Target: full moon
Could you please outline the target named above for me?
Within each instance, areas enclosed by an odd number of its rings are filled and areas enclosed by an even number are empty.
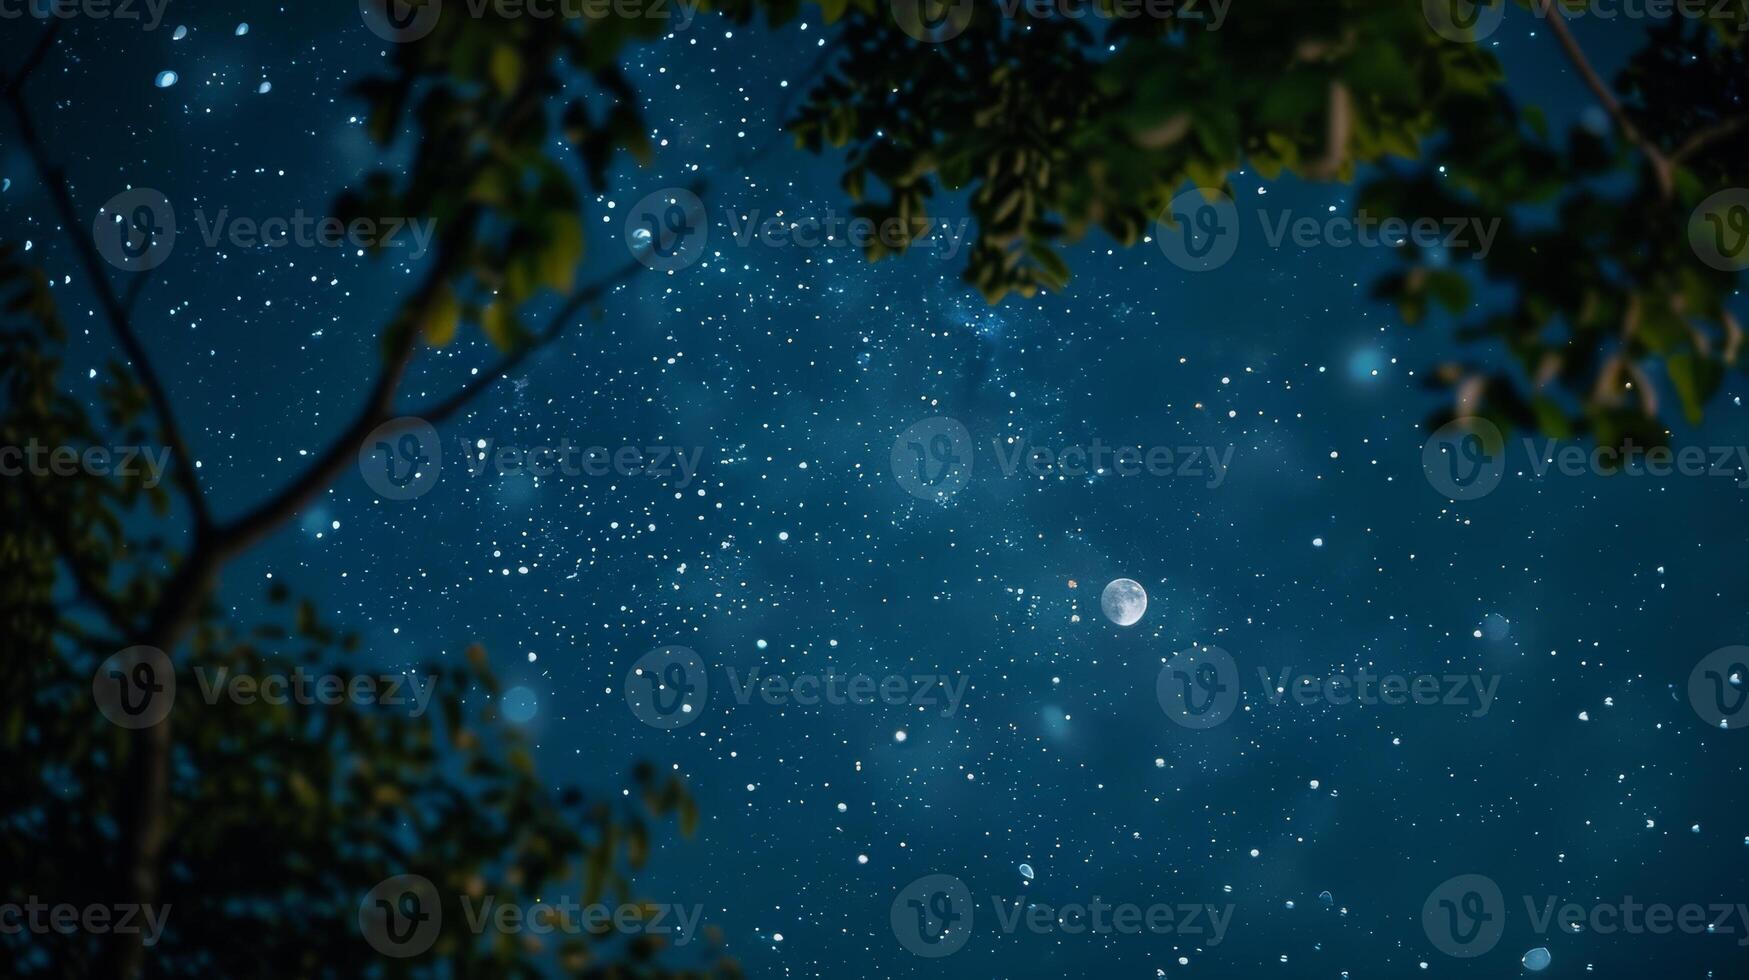
[[[1112,581],[1104,588],[1100,600],[1102,611],[1114,624],[1127,627],[1135,624],[1142,618],[1147,608],[1148,598],[1142,584],[1127,578],[1120,578]]]

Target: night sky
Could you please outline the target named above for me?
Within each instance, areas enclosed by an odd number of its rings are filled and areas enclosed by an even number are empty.
[[[706,176],[710,239],[697,264],[632,276],[580,328],[441,425],[442,477],[417,500],[385,500],[352,469],[296,521],[230,569],[222,595],[241,620],[256,614],[266,581],[284,582],[363,635],[366,661],[389,671],[485,644],[505,684],[531,690],[537,759],[549,781],[615,794],[635,758],[684,775],[704,811],[695,839],[670,834],[640,884],[649,897],[699,904],[751,977],[1514,977],[1527,950],[1549,948],[1548,976],[1749,976],[1744,918],[1726,935],[1535,934],[1520,896],[1578,902],[1749,903],[1749,735],[1707,728],[1685,694],[1691,670],[1713,649],[1749,642],[1740,467],[1731,478],[1536,477],[1520,452],[1492,495],[1453,503],[1422,474],[1427,368],[1457,352],[1447,321],[1409,329],[1368,291],[1393,260],[1387,248],[1266,246],[1255,215],[1351,213],[1350,188],[1239,176],[1233,185],[1244,232],[1233,260],[1206,274],[1182,271],[1151,240],[1126,250],[1097,235],[1066,250],[1075,275],[1067,291],[992,307],[959,278],[963,261],[922,250],[871,266],[853,248],[738,245],[736,222],[848,215],[835,159],[794,152],[776,129],[826,33],[811,15],[780,30],[732,28],[709,16],[628,56],[656,149],[649,168],[621,160],[608,194],[587,198],[588,280],[626,263],[625,216],[646,195]],[[75,21],[32,83],[32,104],[86,215],[129,186],[157,188],[177,207],[179,242],[140,298],[138,325],[169,384],[217,512],[231,514],[294,475],[348,418],[377,366],[378,332],[421,264],[331,248],[207,246],[194,217],[319,215],[381,157],[347,88],[380,66],[387,47],[346,3],[171,4],[162,27]],[[23,152],[0,130],[0,224],[50,270],[69,331],[68,376],[82,398],[114,346]],[[1001,932],[990,896],[1024,902],[1231,905],[1225,937]],[[1353,672],[1478,675],[1499,681],[1492,707],[1270,703],[1257,674]],[[729,672],[943,675],[966,683],[959,707],[736,703]],[[997,445],[1230,447],[1226,478],[1004,475]],[[698,448],[695,477],[469,475],[468,447],[558,445]],[[1562,127],[1598,120],[1549,38],[1515,7],[1491,44],[1516,91]],[[1440,882],[1470,872],[1498,881],[1510,909],[1499,947],[1474,962],[1447,957],[1423,930],[1422,905]],[[1209,643],[1233,656],[1245,691],[1232,719],[1201,732],[1172,723],[1156,694],[1156,677],[1173,654]],[[888,913],[901,888],[932,873],[959,877],[978,903],[970,941],[945,959],[916,957],[896,938]],[[647,651],[675,644],[698,652],[712,687],[696,721],[670,731],[643,724],[626,703],[626,672]],[[974,444],[970,481],[943,503],[908,494],[890,464],[899,433],[937,416],[959,421]],[[399,402],[408,411],[443,396],[498,356],[474,330],[418,359]],[[1700,427],[1676,426],[1676,445],[1749,445],[1742,377],[1731,376]],[[1133,578],[1149,595],[1141,622],[1123,628],[1101,613],[1100,589]],[[1636,29],[1586,23],[1580,33],[1613,65]],[[8,64],[39,25],[0,21]],[[948,223],[965,215],[949,194],[933,202]],[[735,162],[776,138],[778,147],[744,170]]]

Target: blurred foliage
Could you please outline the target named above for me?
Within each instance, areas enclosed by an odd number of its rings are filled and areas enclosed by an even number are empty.
[[[1548,133],[1540,111],[1509,98],[1501,66],[1483,46],[1439,35],[1413,0],[1249,0],[1233,4],[1217,30],[1206,4],[1182,5],[1198,17],[1070,19],[974,0],[962,33],[938,44],[913,39],[878,0],[821,0],[844,52],[791,125],[800,146],[843,150],[845,190],[869,217],[917,218],[937,187],[966,192],[978,227],[965,276],[991,301],[1064,286],[1070,270],[1055,248],[1097,227],[1123,246],[1137,243],[1185,185],[1227,190],[1236,169],[1315,180],[1363,181],[1355,210],[1372,218],[1500,218],[1504,230],[1489,254],[1399,249],[1403,268],[1376,286],[1414,324],[1436,303],[1456,320],[1461,339],[1486,343],[1482,360],[1440,365],[1428,374],[1452,399],[1429,425],[1469,414],[1558,436],[1653,445],[1669,438],[1658,392],[1670,392],[1692,424],[1729,370],[1740,368],[1741,329],[1727,305],[1739,278],[1699,261],[1689,239],[1690,216],[1715,191],[1749,185],[1749,126],[1743,4],[1707,4],[1704,17],[1614,22],[1608,29],[1637,32],[1642,47],[1612,84],[1627,121],[1669,170],[1668,175],[1603,115],[1561,137]],[[787,16],[785,5],[726,0],[730,15],[747,21],[762,7]],[[1553,16],[1526,0],[1502,12],[1514,20]],[[1544,28],[1535,33],[1552,61],[1564,55]]]
[[[542,936],[468,931],[461,896],[526,907],[564,895],[583,903],[642,904],[628,878],[652,853],[653,822],[672,817],[690,835],[699,813],[680,781],[638,765],[628,794],[596,801],[538,778],[525,737],[496,714],[498,687],[482,649],[415,670],[435,687],[426,713],[383,704],[246,703],[202,696],[196,670],[252,676],[367,673],[353,661],[358,639],[323,622],[314,606],[275,584],[262,607],[275,612],[256,624],[236,623],[213,601],[204,602],[176,658],[178,692],[167,725],[173,733],[162,882],[152,904],[170,907],[165,933],[143,958],[142,976],[450,976],[735,977],[739,971],[704,942],[668,954],[659,935],[577,931]],[[0,839],[5,901],[109,905],[125,900],[119,867],[130,759],[144,749],[146,733],[111,725],[93,704],[92,677],[100,662],[130,642],[110,622],[144,623],[164,590],[162,569],[178,559],[149,532],[174,512],[162,488],[146,488],[144,475],[100,476],[82,471],[74,476],[20,475],[0,480],[0,608],[9,666],[0,679],[0,798],[7,802]],[[102,383],[103,409],[98,419],[65,393],[57,351],[65,338],[46,279],[12,246],[0,243],[0,445],[103,446],[150,443],[143,391],[119,364]],[[368,946],[358,927],[359,903],[377,882],[407,872],[430,878],[443,898],[443,932],[431,951],[409,960],[385,958]],[[0,975],[78,977],[104,972],[104,934],[0,932]],[[664,964],[679,955],[688,969]]]
[[[1612,23],[1609,29],[1638,32],[1643,46],[1613,84],[1632,134],[1601,116],[1563,135],[1548,133],[1541,112],[1508,96],[1502,66],[1483,46],[1434,31],[1423,3],[1407,0],[1245,0],[1215,19],[1210,4],[1181,4],[1165,17],[1066,16],[1014,0],[969,0],[959,34],[937,44],[919,40],[899,25],[907,4],[941,15],[941,0],[820,0],[830,56],[789,125],[798,147],[843,156],[842,186],[857,215],[905,229],[905,241],[870,240],[870,260],[902,253],[931,230],[930,202],[939,190],[964,193],[976,225],[964,277],[992,302],[1067,286],[1071,271],[1061,247],[1097,229],[1125,247],[1144,241],[1185,186],[1227,189],[1233,172],[1362,183],[1355,206],[1369,218],[1500,218],[1503,232],[1484,257],[1476,243],[1431,255],[1404,245],[1401,269],[1375,288],[1413,324],[1437,307],[1456,320],[1460,338],[1486,342],[1479,360],[1440,365],[1427,374],[1452,397],[1439,416],[1483,414],[1501,424],[1645,445],[1668,440],[1660,390],[1693,422],[1738,359],[1740,330],[1726,305],[1738,279],[1699,260],[1687,236],[1693,208],[1716,190],[1749,184],[1742,4],[1706,4],[1704,16]],[[372,104],[371,131],[386,144],[405,136],[417,155],[408,181],[377,174],[351,202],[367,213],[450,215],[469,203],[490,211],[485,233],[471,245],[464,296],[444,300],[427,336],[446,341],[459,317],[509,349],[530,342],[518,310],[544,287],[563,294],[582,252],[575,172],[599,191],[617,151],[644,162],[651,153],[635,90],[617,65],[626,44],[655,37],[668,23],[660,17],[507,18],[488,4],[482,17],[442,17],[428,38],[391,47],[389,73],[360,87]],[[800,0],[707,0],[705,7],[735,23],[783,24],[802,15]],[[1540,0],[1516,0],[1505,17],[1549,19]],[[557,135],[576,151],[570,164],[547,155]],[[1536,32],[1552,60],[1565,56],[1546,29]],[[591,95],[576,95],[578,76],[593,82]]]

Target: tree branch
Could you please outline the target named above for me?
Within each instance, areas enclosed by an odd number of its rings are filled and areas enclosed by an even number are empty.
[[[1640,150],[1651,166],[1663,197],[1668,199],[1674,192],[1673,168],[1669,158],[1641,133],[1619,101],[1594,69],[1565,22],[1564,16],[1553,9],[1553,0],[1536,0],[1537,9],[1585,84],[1599,100],[1624,138]]]
[[[42,62],[56,39],[61,26],[61,21],[55,19],[44,32],[22,64],[18,72],[5,82],[4,95],[9,99],[20,90],[26,80]]]
[[[92,239],[74,205],[65,174],[50,161],[22,95],[22,87],[29,73],[39,65],[54,35],[51,30],[33,52],[22,71],[8,84],[5,96],[26,151],[87,273],[104,314],[133,368],[159,421],[162,438],[171,452],[176,471],[175,480],[193,514],[197,538],[212,523],[193,465],[191,455],[182,435],[166,391],[145,348],[134,331],[128,308],[114,291]]]
[[[374,428],[392,417],[395,393],[421,337],[419,326],[438,288],[446,281],[451,268],[444,263],[460,257],[440,243],[439,262],[405,310],[403,323],[409,325],[385,357],[384,365],[364,404],[348,426],[290,485],[236,519],[214,529],[211,535],[212,569],[191,568],[190,575],[199,579],[288,520],[355,461],[358,448]],[[451,416],[491,385],[535,353],[561,338],[574,324],[578,313],[613,287],[629,280],[642,266],[634,259],[599,281],[574,291],[555,313],[541,334],[445,399],[416,415],[434,424]],[[750,152],[737,158],[730,169],[740,171],[766,154],[776,144],[779,132]],[[464,241],[479,213],[471,210],[467,217],[448,224],[450,241]],[[836,43],[823,47],[805,71],[817,71],[837,52]],[[702,177],[687,188],[702,196],[709,184]],[[793,92],[785,110],[786,115],[797,96]]]
[[[514,369],[524,360],[562,337],[577,321],[577,317],[584,307],[602,296],[610,289],[629,280],[643,267],[635,258],[601,280],[575,291],[552,317],[547,326],[539,335],[503,358],[495,365],[443,400],[412,414],[434,425],[450,417],[493,383]]]
[[[532,355],[559,339],[575,324],[575,319],[585,306],[598,299],[613,287],[625,283],[637,274],[642,264],[634,259],[600,280],[574,292],[554,314],[540,335],[506,356],[495,365],[446,398],[411,414],[433,425],[449,418]],[[782,131],[732,160],[728,170],[732,173],[744,171],[771,151]],[[816,74],[839,52],[842,41],[836,39],[822,47],[803,72],[804,76]],[[794,86],[778,115],[785,118],[792,112],[805,86]],[[700,177],[685,188],[701,198],[709,189],[709,180]]]
[[[290,518],[355,461],[358,449],[372,430],[391,417],[396,392],[423,334],[421,328],[437,295],[463,257],[461,246],[470,240],[480,215],[478,207],[471,205],[447,225],[434,266],[400,313],[398,323],[389,329],[390,348],[385,351],[383,364],[364,402],[346,429],[318,454],[315,461],[281,490],[235,519],[215,529],[212,541],[215,562],[221,563],[243,551]]]
[[[1690,135],[1671,156],[1672,163],[1681,163],[1691,158],[1712,144],[1730,137],[1749,126],[1749,114],[1719,121]]]

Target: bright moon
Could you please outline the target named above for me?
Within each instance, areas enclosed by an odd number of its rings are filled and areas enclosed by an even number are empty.
[[[1112,580],[1104,589],[1100,599],[1102,611],[1106,617],[1119,626],[1132,626],[1142,618],[1147,608],[1148,598],[1144,588],[1136,581],[1126,578]]]

